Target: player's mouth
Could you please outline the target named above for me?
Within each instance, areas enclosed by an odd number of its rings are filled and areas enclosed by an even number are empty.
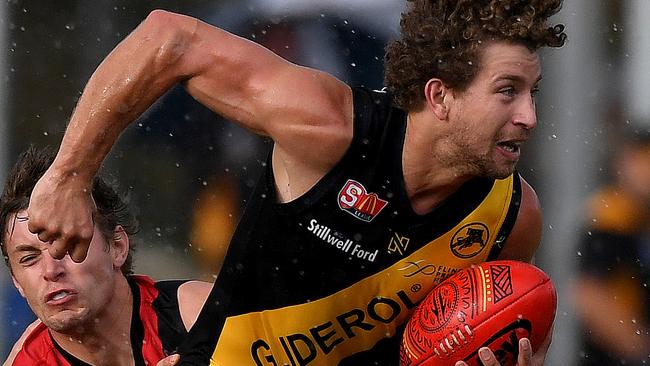
[[[498,150],[510,160],[515,160],[515,161],[519,159],[521,150],[521,146],[524,142],[524,140],[510,140],[506,141],[502,141],[497,143]]]
[[[47,305],[55,306],[62,305],[71,301],[76,297],[76,292],[70,289],[58,289],[60,290],[53,291],[47,294],[45,298],[45,301]]]

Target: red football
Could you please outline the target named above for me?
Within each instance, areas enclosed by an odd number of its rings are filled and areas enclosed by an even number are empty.
[[[533,265],[521,262],[504,260],[483,263],[460,271],[442,282],[434,288],[414,311],[405,329],[400,352],[401,366],[419,365],[452,366],[461,359],[471,366],[481,365],[477,352],[483,346],[489,347],[503,366],[515,365],[518,353],[518,339],[529,338],[535,352],[551,330],[557,303],[556,291],[549,277],[542,271]]]

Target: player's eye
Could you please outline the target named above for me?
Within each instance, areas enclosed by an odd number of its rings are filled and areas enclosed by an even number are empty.
[[[537,95],[540,90],[541,89],[537,86],[535,86],[535,87],[531,89],[531,94],[534,98]]]
[[[515,88],[513,87],[505,87],[500,89],[499,88],[498,92],[503,95],[509,97],[514,97],[516,93]]]
[[[35,263],[38,257],[38,253],[29,253],[31,254],[27,254],[20,257],[18,263],[24,266],[29,266]]]

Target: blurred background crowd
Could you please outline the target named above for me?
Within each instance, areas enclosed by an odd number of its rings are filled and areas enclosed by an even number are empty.
[[[537,100],[539,127],[525,149],[519,171],[538,190],[545,218],[542,244],[536,264],[552,276],[560,293],[553,346],[547,358],[549,365],[650,365],[650,288],[650,36],[650,0],[565,0],[564,8],[555,20],[566,24],[570,42],[562,49],[541,51],[544,80]],[[382,88],[384,45],[398,33],[400,13],[405,4],[402,0],[196,0],[140,1],[114,0],[49,2],[32,0],[5,0],[0,6],[0,71],[0,183],[19,153],[30,145],[57,147],[75,104],[89,76],[111,49],[157,7],[194,16],[259,43],[297,63],[325,70],[350,83],[376,89]],[[220,260],[268,152],[269,144],[207,110],[177,87],[161,98],[152,108],[124,133],[103,167],[103,172],[118,182],[140,214],[141,230],[137,237],[135,271],[157,278],[200,278],[211,280],[218,274]],[[8,269],[0,271],[0,360],[33,317],[13,287]]]

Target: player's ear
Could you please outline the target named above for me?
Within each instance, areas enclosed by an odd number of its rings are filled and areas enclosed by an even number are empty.
[[[426,102],[426,107],[434,113],[438,119],[445,120],[448,118],[449,110],[447,103],[448,95],[452,92],[439,78],[431,78],[425,85],[424,91]]]
[[[22,287],[18,282],[14,276],[12,274],[11,279],[12,277],[12,281],[15,287],[23,298],[26,298],[24,291]]]
[[[111,246],[112,246],[113,260],[113,266],[116,268],[120,268],[125,262],[128,256],[130,247],[129,238],[123,227],[119,225],[117,225],[114,230],[113,235]]]

